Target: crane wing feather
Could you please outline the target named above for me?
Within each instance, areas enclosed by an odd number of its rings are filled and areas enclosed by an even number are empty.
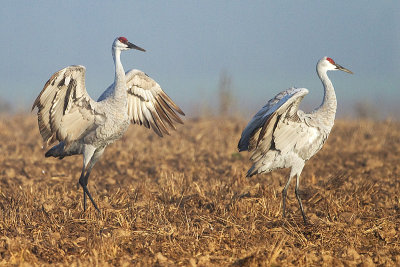
[[[148,128],[152,128],[156,134],[163,137],[163,133],[169,135],[169,128],[176,129],[174,122],[183,124],[183,122],[178,114],[185,116],[183,112],[170,98],[161,88],[158,83],[141,71],[136,69],[126,72],[126,78],[128,94],[128,114],[133,124],[143,125]]]
[[[256,148],[259,147],[260,154],[264,154],[270,149],[271,145],[274,145],[272,140],[274,131],[281,118],[288,117],[295,117],[297,113],[300,102],[308,92],[308,90],[304,88],[290,88],[290,89],[283,91],[267,102],[267,104],[253,117],[244,130],[238,145],[239,151],[246,151],[244,150],[252,151]]]
[[[93,101],[87,93],[85,86],[85,67],[81,66],[70,66],[53,74],[44,87],[32,106],[32,111],[36,106],[38,109],[38,119],[39,129],[46,146],[56,141],[64,141],[67,146],[69,142],[79,139],[83,133],[94,126],[95,118],[95,108],[96,102]]]

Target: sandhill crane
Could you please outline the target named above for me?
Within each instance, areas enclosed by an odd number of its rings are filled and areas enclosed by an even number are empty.
[[[251,154],[251,159],[254,163],[247,173],[247,178],[256,174],[270,172],[279,168],[291,168],[290,174],[286,184],[283,189],[282,193],[283,209],[283,217],[285,217],[285,211],[287,191],[289,185],[293,177],[296,176],[295,194],[297,198],[303,218],[304,222],[307,223],[302,204],[301,199],[298,193],[299,182],[299,178],[306,161],[319,151],[327,139],[330,132],[334,124],[335,115],[337,106],[336,95],[332,84],[327,75],[327,71],[332,70],[341,70],[351,74],[351,71],[337,64],[330,57],[323,57],[317,64],[316,71],[324,87],[324,96],[322,104],[312,112],[308,114],[298,109],[299,105],[303,98],[309,91],[304,88],[291,88],[278,94],[272,99],[253,117],[244,130],[238,145],[239,152],[248,150]]]
[[[88,190],[87,186],[90,172],[103,153],[105,148],[123,135],[131,122],[151,128],[161,137],[165,134],[169,134],[167,126],[175,129],[174,122],[183,123],[178,114],[184,115],[183,111],[175,104],[154,80],[141,71],[134,69],[125,73],[120,58],[121,51],[132,49],[136,49],[144,52],[145,50],[131,43],[124,37],[119,37],[113,42],[112,51],[115,67],[115,82],[107,88],[96,102],[88,94],[85,87],[85,66],[69,66],[52,75],[35,101],[32,108],[38,107],[38,123],[40,132],[46,146],[56,141],[60,142],[45,153],[46,157],[56,157],[60,159],[70,155],[83,154],[83,166],[79,182],[83,189],[83,206],[86,211],[86,197],[87,195],[98,212],[99,209]]]

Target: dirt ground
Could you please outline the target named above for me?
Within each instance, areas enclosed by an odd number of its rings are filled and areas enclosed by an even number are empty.
[[[74,266],[104,265],[213,266],[219,265],[248,266],[281,266],[302,265],[347,266],[400,265],[400,123],[391,121],[379,122],[338,120],[324,148],[305,165],[300,186],[305,212],[312,223],[304,225],[294,193],[294,184],[289,188],[287,218],[283,220],[281,209],[281,193],[289,171],[282,170],[245,179],[246,170],[251,166],[248,152],[238,154],[236,146],[246,121],[226,118],[190,119],[170,136],[161,139],[144,127],[132,126],[122,139],[110,146],[95,167],[89,180],[89,188],[102,213],[98,215],[90,202],[88,211],[83,212],[82,191],[77,185],[82,163],[81,155],[60,160],[45,157],[34,115],[15,115],[0,118],[0,265],[47,265],[54,264]]]

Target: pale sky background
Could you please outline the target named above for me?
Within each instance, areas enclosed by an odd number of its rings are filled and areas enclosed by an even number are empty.
[[[32,103],[52,74],[69,65],[79,64],[87,67],[86,78],[87,91],[95,100],[114,79],[114,69],[111,53],[111,45],[116,36],[126,36],[129,41],[146,49],[145,53],[138,51],[127,51],[122,54],[122,60],[125,70],[133,68],[141,69],[158,82],[165,91],[191,116],[199,106],[207,106],[217,111],[218,83],[220,74],[223,70],[231,76],[233,84],[233,93],[237,100],[237,109],[246,114],[253,114],[277,93],[292,86],[309,88],[310,93],[303,102],[306,111],[319,105],[322,99],[322,86],[315,72],[315,64],[322,56],[330,56],[339,64],[353,71],[354,75],[341,72],[329,73],[337,92],[339,116],[346,116],[353,112],[355,103],[368,101],[377,107],[382,116],[398,114],[400,97],[399,79],[400,73],[400,1],[348,1],[103,1],[44,1],[1,1],[0,13],[1,56],[0,65],[0,98],[7,100],[19,109],[30,109]]]

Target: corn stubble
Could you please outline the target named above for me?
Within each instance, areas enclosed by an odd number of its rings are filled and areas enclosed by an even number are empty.
[[[74,266],[89,265],[187,265],[198,266],[221,265],[255,266],[262,265],[296,265],[369,264],[400,265],[400,217],[399,213],[400,171],[400,123],[338,120],[327,143],[321,151],[307,163],[302,174],[301,191],[306,213],[312,222],[309,226],[303,224],[294,193],[294,184],[290,187],[288,197],[288,218],[283,220],[281,212],[281,191],[286,181],[288,170],[259,175],[249,179],[243,177],[251,164],[246,153],[237,153],[236,145],[246,121],[237,119],[208,118],[188,121],[170,136],[161,139],[148,130],[133,126],[121,140],[110,146],[95,168],[88,184],[103,214],[98,215],[92,206],[84,214],[81,199],[81,191],[77,186],[81,165],[81,157],[72,157],[61,160],[44,158],[35,118],[27,115],[16,115],[0,119],[0,264],[57,264]]]

